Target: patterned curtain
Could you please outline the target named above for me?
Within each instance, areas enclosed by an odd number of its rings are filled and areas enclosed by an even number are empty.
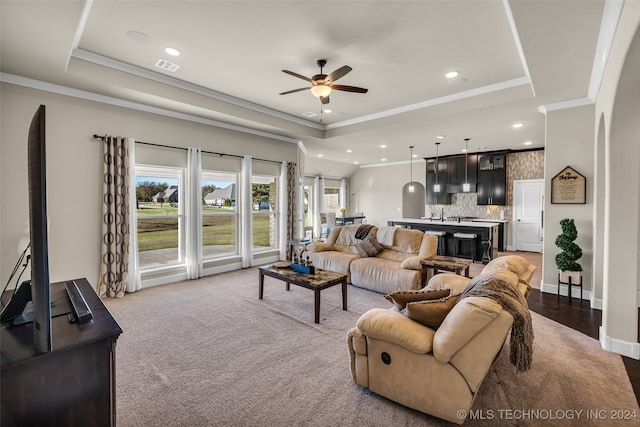
[[[109,136],[104,136],[103,203],[102,243],[100,276],[98,289],[100,297],[120,297],[124,296],[128,278],[130,232],[129,225],[129,139]]]

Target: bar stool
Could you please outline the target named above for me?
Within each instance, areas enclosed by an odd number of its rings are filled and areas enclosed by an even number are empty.
[[[433,235],[438,237],[438,243],[437,254],[442,256],[446,255],[446,234],[448,234],[444,231],[440,231],[428,230],[424,232],[427,234]]]
[[[472,262],[475,261],[476,255],[476,242],[477,234],[473,233],[462,233],[458,232],[453,234],[454,240],[454,257],[458,257],[459,249],[459,245],[461,241],[469,241],[471,244],[471,258]]]

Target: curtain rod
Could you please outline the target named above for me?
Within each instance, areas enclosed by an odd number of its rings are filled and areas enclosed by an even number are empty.
[[[152,143],[135,140],[135,144],[140,144],[158,147],[174,149],[179,150],[188,151],[188,148]],[[217,155],[221,157],[232,157],[241,159],[244,157],[240,155],[228,154],[224,153],[201,150],[202,153]],[[267,159],[253,158],[253,160],[281,164],[281,162]],[[92,138],[97,139],[104,140],[105,136],[94,134]]]

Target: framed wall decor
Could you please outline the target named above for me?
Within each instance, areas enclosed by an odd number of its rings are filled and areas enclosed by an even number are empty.
[[[567,166],[559,173],[552,178],[551,189],[551,204],[586,204],[586,178],[581,174],[571,167]]]

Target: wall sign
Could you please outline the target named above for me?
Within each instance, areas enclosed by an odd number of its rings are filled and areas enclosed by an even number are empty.
[[[586,178],[571,167],[568,166],[552,178],[551,193],[551,204],[586,204]]]

